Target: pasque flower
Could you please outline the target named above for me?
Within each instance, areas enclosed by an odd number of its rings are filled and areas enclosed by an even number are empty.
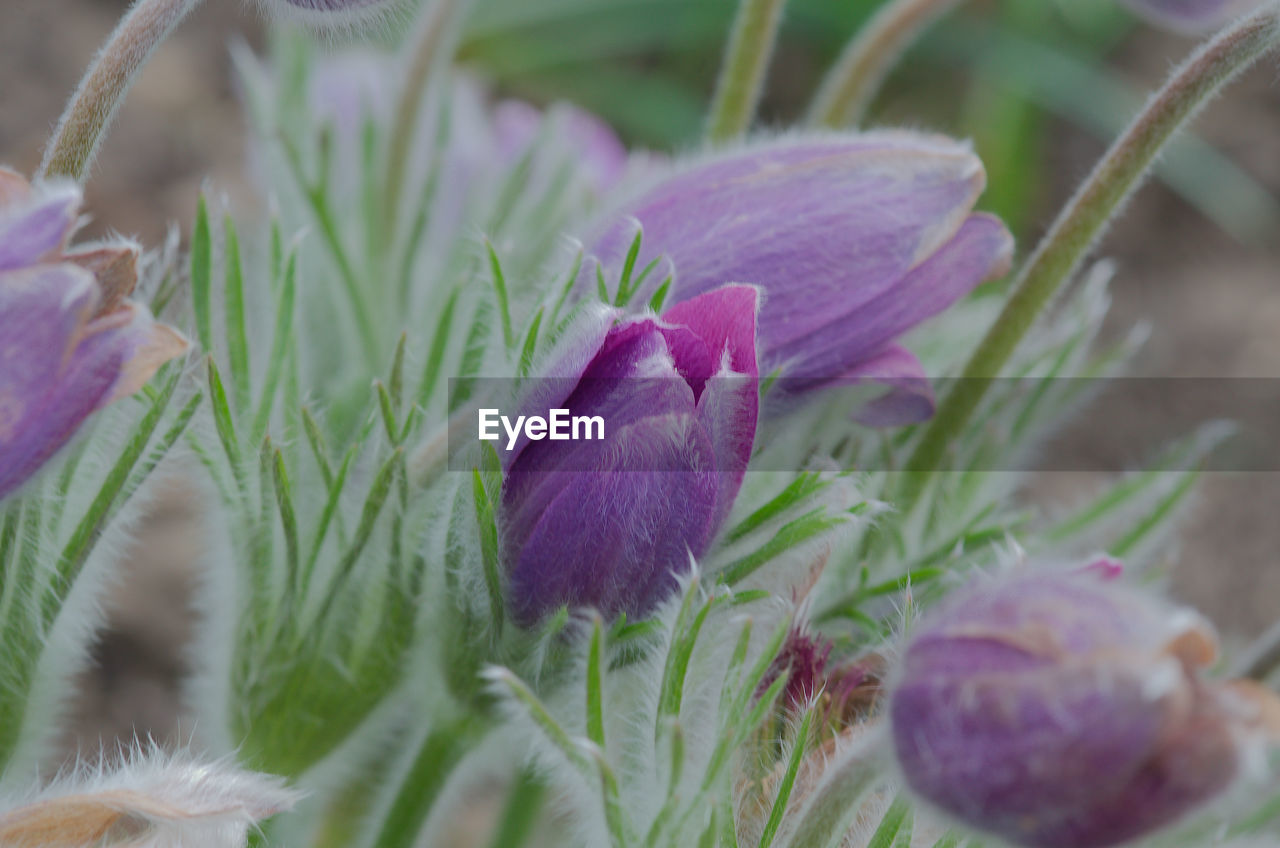
[[[80,191],[70,184],[32,186],[15,172],[0,168],[0,498],[14,491],[71,438],[88,416],[109,403],[137,391],[159,366],[186,349],[186,342],[176,331],[153,321],[145,308],[126,299],[136,283],[137,248],[127,242],[69,252],[65,249],[76,226],[80,203]]]
[[[1193,33],[1207,31],[1222,25],[1232,18],[1260,6],[1262,0],[1124,0],[1125,4],[1156,23],[1180,31]]]
[[[599,308],[591,330],[546,372],[537,405],[605,419],[605,439],[594,441],[525,441],[508,461],[503,490],[501,518],[510,607],[516,620],[528,626],[562,605],[594,607],[605,615],[643,616],[670,593],[692,560],[706,553],[736,496],[752,449],[758,410],[756,335],[757,290],[749,286],[729,285],[677,304],[661,315],[617,320],[616,310]]]
[[[916,625],[891,688],[889,711],[893,743],[906,782],[924,798],[972,826],[1033,848],[1100,848],[1125,842],[1172,822],[1227,788],[1241,771],[1245,739],[1262,725],[1268,708],[1257,690],[1208,681],[1199,672],[1214,658],[1214,637],[1200,617],[1139,593],[1093,568],[1069,573],[1033,573],[996,579],[955,596]]]
[[[638,296],[646,297],[670,272],[672,300],[687,299],[732,281],[758,285],[764,294],[759,323],[760,367],[766,374],[782,367],[783,386],[793,391],[843,382],[877,380],[898,388],[897,394],[865,412],[871,424],[918,420],[932,413],[931,397],[918,359],[897,343],[898,337],[1006,268],[1013,248],[1008,232],[996,218],[971,211],[986,182],[982,164],[967,145],[945,138],[905,132],[789,136],[697,160],[620,208],[591,243],[590,253],[610,269],[621,265],[640,226],[643,240],[637,268],[664,257],[664,273],[652,273]]]

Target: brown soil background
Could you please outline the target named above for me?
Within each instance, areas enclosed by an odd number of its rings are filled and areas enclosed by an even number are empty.
[[[1155,330],[1138,363],[1139,375],[1280,377],[1280,232],[1263,244],[1242,247],[1160,185],[1145,188],[1107,239],[1102,252],[1119,263],[1110,328],[1115,334],[1143,319]],[[259,42],[258,25],[246,4],[224,0],[207,4],[158,52],[124,107],[99,161],[87,195],[94,231],[115,230],[157,245],[171,219],[188,226],[199,186],[206,178],[237,196],[251,196],[241,182],[244,130],[233,88],[226,43],[235,36]],[[144,527],[109,607],[109,623],[85,678],[70,749],[96,750],[100,742],[136,733],[166,738],[176,733],[190,614],[192,511],[176,487]],[[1280,616],[1280,474],[1214,474],[1205,479],[1171,556],[1172,591],[1207,612],[1230,642],[1241,643]],[[0,161],[28,172],[36,166],[41,146],[86,63],[127,4],[122,0],[3,0],[0,4]],[[1276,62],[1270,60],[1240,81],[1199,120],[1199,132],[1276,193],[1280,191],[1280,93]],[[1103,148],[1100,143],[1068,125],[1055,127],[1051,161],[1054,177],[1037,219],[1044,223]],[[1189,42],[1141,29],[1114,60],[1132,78],[1156,85]],[[1035,497],[1049,504],[1070,498],[1094,480],[1092,474],[1043,474],[1032,487]],[[1088,416],[1134,414],[1122,406],[1089,411]]]

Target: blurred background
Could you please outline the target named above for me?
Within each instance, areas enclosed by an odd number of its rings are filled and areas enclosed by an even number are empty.
[[[875,107],[871,123],[933,130],[972,138],[987,165],[990,186],[982,204],[1006,218],[1025,250],[1146,95],[1194,43],[1139,24],[1109,0],[971,0],[911,52]],[[1100,251],[1118,263],[1107,335],[1117,339],[1142,322],[1153,330],[1135,365],[1139,375],[1280,378],[1280,60],[1272,57],[1229,89],[1162,163],[1157,180],[1140,192]],[[678,151],[696,145],[734,4],[731,0],[475,0],[460,59],[504,93],[537,101],[569,99],[606,117],[632,145]],[[247,1],[208,0],[157,53],[125,105],[88,185],[89,234],[117,231],[158,246],[172,221],[187,229],[204,179],[244,206],[259,201],[242,173],[247,138],[227,46],[237,38],[263,50],[264,24]],[[95,750],[100,741],[149,732],[162,739],[183,735],[180,687],[193,614],[190,603],[193,507],[176,482],[141,530],[109,609],[109,624],[88,670],[67,749]],[[1209,614],[1229,643],[1241,644],[1280,617],[1280,473],[1206,474],[1165,564],[1173,592]],[[0,4],[0,161],[29,173],[79,74],[127,6],[126,0],[3,0]],[[791,0],[763,112],[765,125],[782,126],[801,114],[820,76],[876,0]],[[1029,485],[1028,496],[1049,508],[1072,502],[1100,480],[1097,473],[1041,473]],[[1098,420],[1130,415],[1141,427],[1141,411],[1114,399],[1091,407],[1073,427],[1076,433]],[[1072,429],[1058,438],[1055,450],[1072,451]]]

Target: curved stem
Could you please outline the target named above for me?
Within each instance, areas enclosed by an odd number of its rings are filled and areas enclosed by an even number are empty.
[[[749,128],[759,102],[778,31],[785,0],[741,0],[721,70],[708,119],[707,136],[713,142],[729,141],[741,135]]]
[[[809,119],[810,124],[839,128],[858,124],[900,57],[933,22],[960,4],[961,0],[892,0],[881,8],[848,45],[822,83],[810,108]]]
[[[411,62],[395,109],[388,150],[387,169],[384,182],[384,205],[383,209],[384,235],[387,245],[394,241],[395,225],[422,103],[430,76],[442,47],[451,28],[450,24],[466,0],[436,0],[431,12],[425,16],[412,47]]]
[[[1200,46],[1152,99],[1124,133],[1113,144],[1059,216],[1015,279],[1012,295],[927,426],[910,459],[897,502],[902,510],[909,509],[920,495],[926,474],[937,468],[953,439],[965,428],[987,390],[1058,289],[1074,273],[1127,197],[1134,191],[1163,147],[1224,85],[1280,42],[1280,5],[1273,5],[1238,22]]]
[[[136,0],[97,55],[60,118],[53,137],[47,146],[38,174],[47,177],[67,177],[84,182],[105,132],[137,75],[154,50],[202,0]]]

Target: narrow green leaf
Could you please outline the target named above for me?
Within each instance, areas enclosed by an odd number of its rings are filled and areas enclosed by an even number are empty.
[[[626,255],[621,273],[617,290],[615,305],[620,306],[625,306],[630,297],[631,290],[630,288],[632,276],[642,243],[643,230],[638,228]]]
[[[571,736],[555,719],[530,688],[511,671],[501,667],[490,667],[484,674],[490,681],[501,686],[515,701],[519,703],[547,739],[572,764],[587,777],[591,778],[595,777],[591,765]]]
[[[404,369],[407,340],[407,333],[402,331],[394,353],[388,388],[395,410],[400,410],[403,401]]]
[[[508,350],[513,349],[515,344],[507,286],[500,262],[492,243],[486,239],[485,245],[498,304],[504,343]]]
[[[1179,483],[1127,532],[1119,539],[1110,545],[1108,549],[1110,553],[1119,558],[1124,558],[1130,554],[1146,539],[1157,531],[1167,520],[1190,493],[1199,476],[1199,472],[1184,472]]]
[[[307,407],[302,407],[301,412],[304,431],[316,462],[326,486],[326,490],[332,491],[334,480],[332,468],[328,456],[328,450],[325,438],[318,424]]]
[[[483,364],[488,343],[491,320],[492,306],[488,300],[479,300],[467,336],[458,372],[459,376],[453,381],[449,407],[449,412],[453,412],[471,397],[475,384],[475,379]]]
[[[454,313],[460,289],[455,288],[451,293],[441,313],[433,335],[430,349],[417,394],[417,405],[425,409],[428,405],[438,380],[447,346]]]
[[[547,794],[547,785],[537,774],[528,769],[521,769],[512,787],[497,827],[489,843],[491,848],[516,848],[529,843]]]
[[[239,481],[241,470],[242,455],[226,393],[214,358],[210,355],[206,357],[208,388],[216,430],[234,477]]]
[[[673,281],[672,277],[668,276],[658,288],[650,300],[648,305],[650,310],[656,313],[661,313]]]
[[[358,451],[358,445],[352,444],[346,453],[336,475],[329,486],[329,494],[316,529],[310,553],[301,575],[300,584],[303,590],[310,585],[315,565],[339,504],[348,472]]]
[[[598,263],[595,268],[597,288],[597,294],[601,302],[609,305],[610,302],[607,285],[602,268]]]
[[[845,523],[848,517],[842,515],[828,515],[824,508],[819,507],[784,525],[772,539],[754,552],[726,566],[719,578],[721,582],[731,585],[748,577],[769,561],[802,544]]]
[[[179,375],[176,371],[167,381],[159,396],[134,428],[132,435],[109,472],[101,487],[67,541],[57,561],[57,574],[42,604],[43,621],[47,624],[52,621],[72,586],[108,519],[119,505],[117,501],[133,470],[159,424],[178,383]]]
[[[501,634],[504,620],[504,609],[498,547],[498,537],[495,508],[486,489],[484,480],[479,469],[473,469],[473,494],[475,513],[480,539],[484,577],[489,596],[493,630],[494,634]]]
[[[586,707],[588,738],[602,750],[606,750],[603,704],[604,677],[602,660],[603,622],[597,614],[592,621],[592,630],[588,649],[586,687],[587,702]]]
[[[879,825],[868,843],[867,848],[893,848],[900,830],[904,827],[908,820],[911,810],[909,802],[904,797],[897,797],[884,815]]]
[[[203,351],[208,352],[212,350],[211,289],[212,267],[212,243],[206,198],[202,194],[198,201],[197,212],[191,239],[190,253],[191,271],[191,295],[198,339]]]
[[[282,454],[279,449],[273,449],[271,453],[272,467],[272,482],[285,540],[287,572],[287,585],[291,587],[297,596],[301,596],[299,560],[298,529],[290,483]]]
[[[394,445],[398,443],[399,425],[396,419],[392,397],[385,384],[380,380],[374,380],[374,386],[381,417],[387,437],[390,443]]]
[[[766,822],[759,844],[759,848],[769,848],[776,836],[784,815],[787,809],[799,770],[804,757],[807,752],[811,725],[815,711],[811,709],[806,711],[796,735],[788,760],[787,768],[780,783],[769,817]]]
[[[224,218],[225,264],[224,268],[226,341],[233,395],[237,411],[243,414],[249,414],[251,399],[250,368],[250,355],[245,313],[243,271],[242,262],[237,232],[232,218],[228,215]]]
[[[521,378],[527,377],[531,367],[537,344],[540,327],[543,318],[544,308],[539,308],[534,317],[526,336],[519,362],[518,373]]]
[[[564,282],[551,312],[549,324],[552,328],[557,327],[561,311],[578,279],[584,259],[584,250],[579,249],[572,264],[570,271]]]
[[[812,495],[828,487],[831,481],[814,472],[802,472],[781,492],[738,524],[727,534],[726,541],[735,542]]]
[[[275,309],[276,322],[274,327],[271,353],[268,360],[266,376],[260,395],[252,432],[252,441],[257,442],[267,431],[275,401],[282,367],[287,357],[287,353],[293,342],[293,325],[295,306],[297,275],[297,251],[290,253],[287,259],[281,288]]]

